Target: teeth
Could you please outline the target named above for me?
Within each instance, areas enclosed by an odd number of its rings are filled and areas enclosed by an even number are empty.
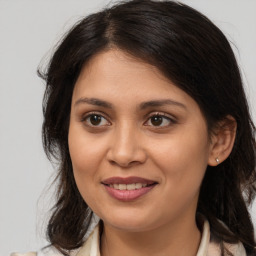
[[[134,183],[132,184],[127,184],[126,186],[127,190],[135,190],[135,184]]]
[[[147,185],[148,184],[140,183],[133,183],[131,184],[112,184],[108,185],[112,188],[114,188],[120,190],[130,190],[141,189],[142,187],[146,187]]]
[[[142,184],[140,183],[136,183],[135,185],[136,189],[138,189],[142,188]]]
[[[119,184],[119,190],[126,190],[127,187],[126,184]]]
[[[113,184],[113,185],[115,189],[119,189],[119,184]]]

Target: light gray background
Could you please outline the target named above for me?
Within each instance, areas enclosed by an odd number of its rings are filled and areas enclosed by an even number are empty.
[[[48,162],[44,154],[41,143],[41,130],[42,116],[41,105],[44,88],[43,82],[36,75],[37,66],[49,56],[50,51],[64,32],[76,21],[82,16],[98,10],[110,2],[105,0],[84,1],[78,0],[0,0],[0,173],[0,256],[8,255],[12,251],[24,251],[35,250],[47,244],[44,238],[44,233],[43,229],[51,199],[52,192],[48,192],[47,187],[50,183],[50,177],[54,172],[52,167]],[[254,100],[256,93],[256,74],[255,70],[256,50],[256,0],[185,0],[183,1],[201,11],[215,22],[235,45],[235,51],[242,70],[246,89],[249,98],[254,120],[256,120],[256,105]],[[256,206],[251,211],[256,223]]]

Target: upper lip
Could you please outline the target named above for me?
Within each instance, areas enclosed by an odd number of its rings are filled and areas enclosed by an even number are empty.
[[[115,184],[127,184],[140,183],[150,185],[158,182],[151,180],[140,177],[132,176],[130,177],[111,177],[106,179],[101,182],[106,185]]]

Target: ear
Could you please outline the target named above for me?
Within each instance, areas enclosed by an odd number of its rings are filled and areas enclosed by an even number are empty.
[[[218,123],[216,127],[213,131],[211,137],[211,145],[209,154],[208,163],[211,166],[215,166],[221,163],[225,160],[227,159],[231,152],[233,147],[236,135],[237,124],[235,119],[231,116],[228,115],[228,116]]]

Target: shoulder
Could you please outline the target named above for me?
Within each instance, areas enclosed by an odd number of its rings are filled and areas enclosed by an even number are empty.
[[[48,247],[42,249],[36,252],[20,253],[13,253],[9,256],[63,256],[63,254],[59,252],[56,248],[52,246],[48,246]],[[72,256],[76,256],[79,250],[78,248],[77,250],[75,250],[71,251],[69,255]]]
[[[215,238],[213,234],[211,234],[209,222],[204,218],[201,217],[201,230],[202,234],[201,241],[197,255],[198,256],[206,256],[204,255],[211,256],[220,256],[221,254],[221,246],[220,242],[216,242],[219,240],[215,239]],[[234,256],[245,256],[247,255],[244,247],[242,243],[240,242],[239,242],[235,244],[231,244],[224,242],[223,244],[226,249]]]
[[[245,256],[247,255],[244,247],[242,243],[240,242],[236,244],[232,244],[226,243],[224,241],[224,247],[234,256]],[[209,256],[221,255],[221,252],[220,245],[216,243],[212,242],[209,243],[208,252]]]
[[[48,247],[36,252],[20,253],[13,253],[9,256],[63,256],[63,254],[62,254],[52,246],[50,246]]]
[[[11,253],[10,256],[37,256],[37,253],[35,252],[30,252],[26,253]]]

